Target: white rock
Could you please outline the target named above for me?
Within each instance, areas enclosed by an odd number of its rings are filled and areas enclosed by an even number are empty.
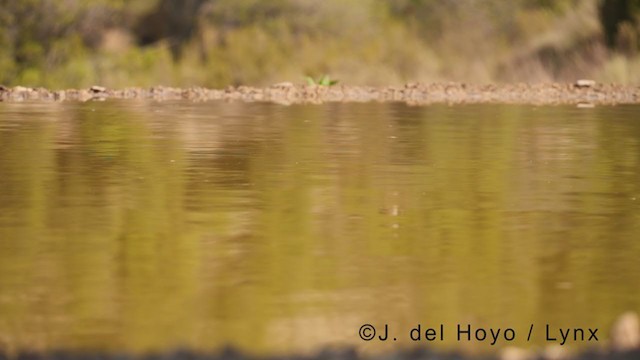
[[[502,349],[499,356],[500,360],[531,360],[535,358],[534,354],[527,350],[521,348],[510,346],[511,347],[506,347]]]
[[[294,87],[294,84],[290,82],[282,82],[274,84],[270,87],[277,88],[289,88]]]
[[[616,350],[622,351],[634,349],[640,347],[640,321],[637,314],[633,312],[627,312],[620,316],[615,322],[611,331],[611,341],[612,347]]]
[[[575,86],[578,87],[583,88],[592,87],[596,85],[596,82],[593,80],[585,79],[581,79],[576,81]]]
[[[560,345],[552,345],[545,348],[543,354],[543,358],[549,360],[563,360],[568,358],[568,354],[564,347]]]
[[[98,93],[105,92],[107,88],[100,86],[95,85],[90,88],[90,91],[94,93]]]

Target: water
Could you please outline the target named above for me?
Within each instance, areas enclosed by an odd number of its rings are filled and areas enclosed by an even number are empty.
[[[544,326],[598,328],[602,343],[614,318],[628,310],[640,311],[640,106],[594,108],[479,105],[411,107],[397,104],[342,104],[281,106],[272,104],[109,101],[81,103],[0,103],[0,350],[59,348],[149,351],[183,346],[209,350],[230,344],[250,353],[266,354],[313,351],[327,344],[354,345],[366,352],[415,345],[407,337],[412,326],[446,326],[445,340],[422,344],[444,349],[493,350],[507,345],[546,346]],[[511,343],[457,342],[456,324],[514,329],[518,337]],[[398,340],[363,342],[357,332],[365,322],[380,328],[386,323]],[[536,325],[530,342],[525,341],[530,324]],[[594,344],[572,341],[570,346],[578,348]]]

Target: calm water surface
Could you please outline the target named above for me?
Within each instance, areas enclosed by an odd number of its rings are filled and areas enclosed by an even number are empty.
[[[329,344],[353,344],[368,352],[409,344],[408,331],[418,324],[446,327],[445,342],[432,345],[442,348],[491,348],[487,345],[456,342],[455,326],[460,323],[480,327],[512,327],[517,332],[516,346],[544,345],[544,324],[560,327],[600,327],[600,340],[605,340],[612,320],[626,310],[640,311],[640,106],[594,108],[479,105],[411,107],[402,105],[352,104],[282,106],[265,104],[111,102],[0,104],[0,349],[57,348],[145,351],[184,346],[213,350],[229,343],[251,353],[305,352]],[[356,331],[365,322],[381,327],[387,322],[397,343],[361,342]],[[524,341],[531,322],[536,326],[531,344]]]

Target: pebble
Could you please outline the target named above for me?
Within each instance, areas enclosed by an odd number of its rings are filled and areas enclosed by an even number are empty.
[[[625,351],[640,348],[640,321],[637,313],[632,312],[628,312],[621,315],[614,323],[611,332],[611,344],[613,349],[619,351]]]
[[[581,88],[587,88],[592,87],[596,85],[596,82],[593,80],[585,79],[581,79],[576,81],[575,86]]]
[[[17,86],[13,88],[12,87],[11,91],[16,92],[27,92],[31,91],[31,88],[24,87],[22,86]]]
[[[499,357],[500,360],[532,360],[536,358],[533,353],[527,350],[513,346],[508,346],[510,347],[506,347],[500,352]]]
[[[563,360],[568,358],[569,357],[567,351],[564,346],[558,345],[550,345],[545,348],[543,352],[542,357],[547,360]]]
[[[95,85],[90,87],[90,91],[93,93],[102,93],[106,91],[106,88],[102,86],[99,86]]]

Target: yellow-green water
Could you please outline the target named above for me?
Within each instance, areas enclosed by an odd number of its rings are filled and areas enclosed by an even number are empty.
[[[411,107],[402,105],[346,104],[279,106],[271,104],[109,101],[81,103],[0,103],[0,350],[61,348],[144,351],[186,347],[214,350],[229,343],[251,353],[306,352],[328,344],[354,345],[368,352],[413,345],[407,333],[415,325],[447,327],[446,341],[429,344],[438,348],[493,349],[488,345],[455,341],[455,326],[460,323],[480,327],[511,327],[518,333],[515,342],[495,345],[546,346],[544,326],[599,328],[600,345],[606,341],[610,324],[621,312],[640,309],[640,106],[593,108],[478,105]],[[390,326],[398,342],[361,341],[357,330],[365,323]],[[536,329],[530,342],[525,339],[531,323]],[[571,342],[572,348],[594,345]]]

